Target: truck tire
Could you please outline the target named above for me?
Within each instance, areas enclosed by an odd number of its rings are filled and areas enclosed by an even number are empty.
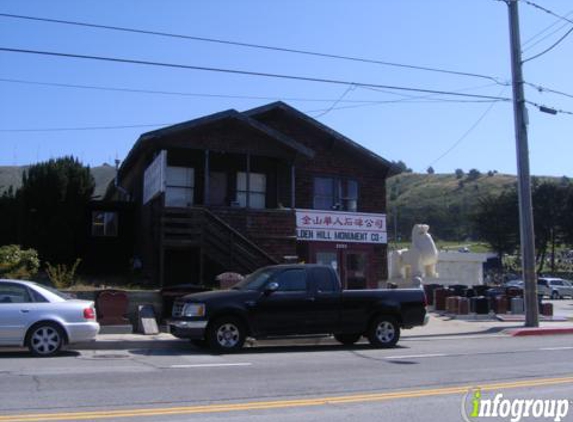
[[[395,318],[388,316],[382,315],[375,318],[370,325],[368,333],[368,338],[371,345],[378,348],[390,348],[396,345],[400,337],[400,327]]]
[[[242,348],[246,338],[246,329],[244,324],[240,319],[230,316],[228,317],[222,317],[209,324],[206,337],[209,348],[216,353],[231,353],[236,352]]]
[[[360,334],[335,334],[334,337],[337,341],[344,345],[349,346],[354,344],[360,339],[362,335]]]

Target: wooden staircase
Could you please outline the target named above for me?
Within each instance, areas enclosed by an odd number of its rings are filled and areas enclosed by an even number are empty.
[[[227,270],[245,274],[252,272],[256,269],[266,265],[277,264],[277,260],[268,254],[234,228],[206,208],[195,207],[193,208],[164,208],[161,220],[161,241],[164,248],[198,247],[203,255],[204,254]]]

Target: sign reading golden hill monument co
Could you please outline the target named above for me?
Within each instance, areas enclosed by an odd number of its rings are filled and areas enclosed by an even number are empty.
[[[306,241],[347,242],[357,243],[386,244],[387,240],[386,218],[386,214],[359,213],[349,212],[327,211],[296,209],[297,235],[297,240]]]

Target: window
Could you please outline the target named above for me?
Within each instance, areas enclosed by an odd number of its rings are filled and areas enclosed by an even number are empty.
[[[353,212],[357,212],[358,192],[358,183],[354,180],[348,180],[346,184],[346,191],[342,199],[343,205],[344,210]]]
[[[300,269],[296,269],[292,270],[287,270],[282,272],[275,277],[272,281],[277,282],[279,285],[278,291],[285,292],[303,291],[306,292],[307,288],[306,278],[306,274],[305,270]]]
[[[335,208],[337,201],[339,195],[338,194],[335,184],[335,179],[323,177],[315,177],[314,182],[314,209],[325,210],[331,210]]]
[[[31,302],[30,295],[28,290],[25,286],[6,283],[2,283],[0,286],[0,304],[13,303],[27,303]]]
[[[325,177],[314,177],[314,187],[313,208],[319,210],[334,210],[349,211],[353,212],[357,211],[358,195],[358,184],[355,180]]]
[[[33,298],[34,302],[45,303],[49,301],[46,298],[36,291],[32,289],[30,289],[31,294]]]
[[[249,197],[249,208],[264,209],[266,206],[266,175],[261,173],[249,173],[249,185],[247,190],[247,173],[243,172],[239,172],[237,175],[237,195],[236,199],[240,207],[247,207],[247,194]]]
[[[117,212],[101,211],[92,211],[92,236],[100,237],[113,237],[117,236],[118,232],[118,217]]]
[[[316,288],[317,292],[333,292],[337,291],[335,280],[330,271],[324,268],[316,268],[312,270],[312,276],[316,283]]]
[[[194,202],[194,168],[167,166],[166,179],[165,205],[169,207],[190,207]]]

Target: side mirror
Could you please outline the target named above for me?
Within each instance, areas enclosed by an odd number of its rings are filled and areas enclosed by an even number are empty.
[[[264,291],[265,295],[269,295],[278,290],[279,286],[280,285],[276,282],[271,282],[265,287]]]

